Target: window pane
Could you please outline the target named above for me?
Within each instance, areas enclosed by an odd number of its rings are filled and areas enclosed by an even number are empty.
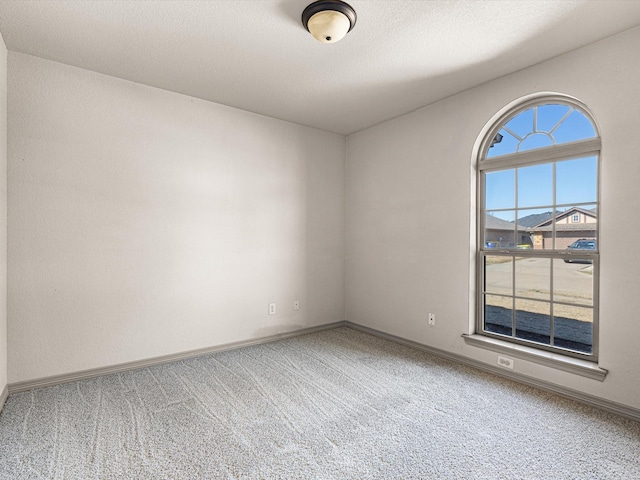
[[[548,105],[542,105],[537,107],[537,131],[550,132],[570,109],[570,107],[565,105],[552,104]]]
[[[497,256],[487,255],[485,258],[485,292],[490,293],[496,293],[506,295],[513,295],[512,281],[513,275],[512,267],[513,263],[513,257],[509,256]]]
[[[486,196],[485,206],[486,210],[500,209],[505,208],[515,208],[515,169],[487,173],[485,176],[485,198]]]
[[[591,205],[584,205],[577,207],[567,207],[558,213],[556,221],[556,248],[561,249],[572,248],[576,250],[583,250],[593,252],[598,249],[595,242],[597,229],[597,209],[595,204]],[[577,240],[593,242],[588,244],[580,243],[573,245]]]
[[[553,264],[554,301],[559,302],[593,306],[593,265],[582,263],[570,263],[565,260],[558,259],[554,259]],[[557,305],[554,311],[555,315],[561,315],[566,316],[566,309],[570,310],[574,307],[561,305]]]
[[[553,207],[549,207],[529,209],[518,209],[517,215],[518,219],[518,223],[522,228],[527,229],[549,223],[553,218]]]
[[[593,309],[584,307],[573,307],[569,310],[565,309],[562,313],[556,312],[557,308],[554,305],[554,345],[558,347],[572,350],[584,353],[591,353],[593,345]]]
[[[515,211],[509,211],[488,212],[485,217],[484,248],[488,249],[495,248],[515,248]]]
[[[534,128],[533,115],[533,109],[531,108],[519,114],[505,124],[505,127],[509,130],[513,132],[520,137],[520,139],[524,138],[528,134],[532,132]]]
[[[536,207],[553,204],[553,164],[549,163],[545,164],[532,166],[517,169],[518,208],[531,207]]]
[[[553,225],[553,218],[539,226],[527,228],[530,235],[531,242],[534,250],[549,250],[554,248]]]
[[[513,136],[503,128],[499,133],[502,137],[500,143],[494,143],[494,145],[488,149],[487,158],[491,158],[496,156],[503,155],[516,152],[518,145],[519,141]]]
[[[551,300],[551,259],[547,258],[521,258],[516,257],[515,262],[515,295],[519,297],[523,297],[547,300]]]
[[[516,337],[522,339],[543,344],[550,345],[551,322],[550,317],[550,304],[545,302],[516,299],[516,305],[515,315],[516,321]]]
[[[527,209],[518,210],[516,214],[518,219],[517,222],[518,226],[517,233],[517,243],[519,249],[542,249],[545,247],[542,235],[535,235],[536,228],[539,228],[547,223],[551,222],[553,218],[552,207],[545,208]]]
[[[556,168],[556,200],[557,204],[566,204],[597,201],[597,157],[594,156],[585,158],[573,160],[558,162]]]
[[[519,225],[518,224],[518,228],[516,232],[516,245],[518,249],[533,249],[533,241],[531,236],[527,229]]]
[[[484,295],[484,331],[511,336],[512,334],[512,303],[513,301],[511,297],[504,297],[493,295]]]
[[[528,136],[521,142],[518,151],[523,151],[552,146],[554,144],[552,137],[546,134],[541,133],[537,133]]]
[[[596,133],[594,128],[589,119],[584,116],[581,112],[574,110],[561,124],[553,133],[557,143],[564,143],[583,139],[596,137]]]

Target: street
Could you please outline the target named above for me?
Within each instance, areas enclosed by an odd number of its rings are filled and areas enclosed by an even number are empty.
[[[579,306],[593,307],[593,286],[592,265],[580,263],[566,263],[560,259],[553,259],[554,316],[561,316],[578,320],[592,322],[592,309]],[[549,315],[550,311],[549,303],[551,299],[551,260],[543,258],[520,258],[515,261],[516,278],[515,296],[527,298],[516,301],[516,309],[536,313]],[[487,262],[485,290],[487,294],[495,293],[505,295],[513,295],[513,262],[493,263],[489,262],[499,260],[495,257],[490,257]],[[487,295],[486,304],[511,308],[510,299],[491,295]],[[569,305],[558,304],[557,302],[573,304]],[[534,301],[543,299],[545,302]]]

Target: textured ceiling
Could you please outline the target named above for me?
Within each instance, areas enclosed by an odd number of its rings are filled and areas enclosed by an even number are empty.
[[[310,0],[122,1],[46,1],[0,1],[0,31],[9,49],[286,120],[343,134],[352,133],[487,81],[553,57],[640,24],[640,1],[559,0],[462,0],[456,1],[350,0],[359,17],[353,31],[341,42],[327,46],[316,41],[301,26],[300,15]]]

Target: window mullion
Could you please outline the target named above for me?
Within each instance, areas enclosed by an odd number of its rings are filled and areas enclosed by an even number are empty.
[[[515,261],[515,256],[512,256],[511,260],[512,264],[512,308],[511,312],[512,326],[512,337],[516,337],[516,295],[515,296],[516,288],[516,279],[515,266],[516,268]]]
[[[570,108],[564,115],[557,123],[549,132],[552,136],[554,132],[575,110],[574,108]]]
[[[555,342],[554,313],[554,265],[555,263],[553,258],[550,258],[550,320],[550,346],[555,346]]]
[[[512,257],[512,331],[512,337],[517,337],[516,312],[516,282],[517,278],[516,273],[516,258],[514,254]],[[517,246],[518,219],[519,195],[519,168],[514,168],[514,216],[515,214],[514,223],[514,247]]]
[[[552,247],[555,252],[557,246],[556,237],[557,231],[556,227],[557,211],[557,171],[556,166],[558,165],[554,162],[552,166],[552,201],[553,205],[552,234]],[[554,259],[550,257],[550,346],[555,346],[555,328],[554,305],[554,279],[553,275],[554,269]]]

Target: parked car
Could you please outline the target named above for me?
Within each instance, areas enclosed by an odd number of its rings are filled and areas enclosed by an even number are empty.
[[[566,248],[569,250],[592,250],[590,251],[596,250],[596,239],[580,239],[575,241]],[[586,259],[575,258],[569,257],[571,258],[565,258],[564,261],[566,263],[592,263],[592,260]]]

